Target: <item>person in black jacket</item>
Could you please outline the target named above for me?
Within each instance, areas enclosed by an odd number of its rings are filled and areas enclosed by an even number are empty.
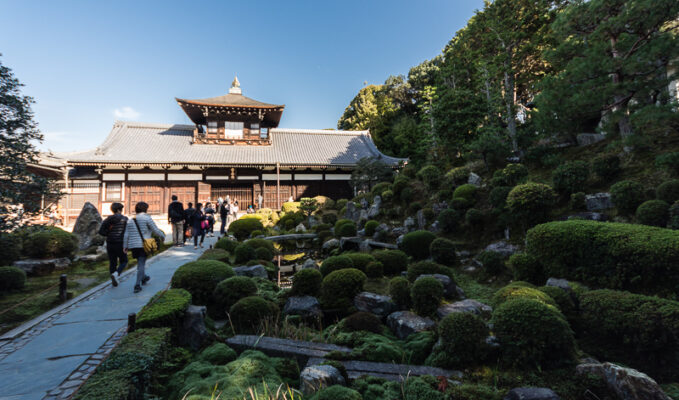
[[[171,196],[172,201],[168,207],[168,222],[172,225],[173,242],[174,246],[183,246],[184,242],[183,240],[184,232],[184,224],[185,216],[183,204],[179,202],[176,194]]]
[[[224,201],[220,204],[219,209],[220,218],[221,222],[220,233],[222,236],[225,235],[225,229],[228,216],[230,213],[230,205],[225,201]]]
[[[186,232],[191,232],[191,218],[196,209],[193,208],[193,204],[192,202],[188,202],[188,207],[185,209],[184,214],[185,217],[184,222],[184,226],[186,227],[184,235],[184,239],[183,243],[184,245],[186,241],[191,236],[187,236]]]
[[[126,253],[123,248],[123,238],[127,223],[128,218],[121,213],[124,207],[121,203],[113,203],[111,206],[112,215],[108,216],[103,222],[99,230],[99,234],[106,237],[107,251],[109,259],[109,269],[113,286],[118,286],[118,278],[128,263],[128,258]]]
[[[202,204],[197,202],[196,207],[190,218],[192,229],[192,233],[194,240],[194,249],[197,249],[199,245],[203,249],[203,244],[208,224],[206,215],[202,212]],[[198,240],[200,235],[200,243]]]

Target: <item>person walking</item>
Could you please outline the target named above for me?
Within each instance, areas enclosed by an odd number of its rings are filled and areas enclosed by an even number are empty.
[[[238,219],[238,215],[239,209],[238,201],[236,200],[231,207],[231,222],[235,221]],[[228,230],[228,225],[227,228]]]
[[[193,208],[193,204],[192,202],[188,202],[187,207],[184,212],[184,224],[185,228],[184,233],[184,239],[183,243],[185,244],[186,240],[190,238],[191,230],[192,227],[191,222],[191,218],[196,209]],[[189,234],[186,233],[188,232]]]
[[[176,194],[171,196],[172,201],[168,207],[168,222],[172,225],[173,245],[178,247],[183,246],[184,242],[183,237],[185,233],[184,230],[184,208],[182,203],[178,201]]]
[[[264,201],[262,194],[260,193],[257,198],[257,210],[261,210],[263,206],[263,199]]]
[[[118,279],[128,263],[127,253],[124,249],[123,242],[128,218],[122,214],[123,204],[117,202],[112,204],[110,208],[113,214],[107,217],[102,223],[99,230],[99,234],[106,237],[106,245],[109,262],[109,271],[113,287],[118,287]]]
[[[134,287],[134,294],[142,290],[142,285],[146,284],[151,278],[145,274],[145,267],[147,259],[149,255],[144,250],[144,239],[150,239],[154,233],[160,237],[163,242],[165,239],[165,233],[157,227],[151,216],[146,213],[149,206],[144,202],[140,202],[135,205],[135,216],[130,223],[126,225],[123,241],[123,245],[125,253],[129,248],[132,252],[132,256],[137,259],[137,276],[136,283]]]
[[[204,212],[206,216],[208,224],[208,226],[206,230],[207,235],[211,237],[215,236],[214,235],[214,230],[215,216],[214,216],[216,211],[213,206],[212,203],[208,202],[205,207]]]
[[[207,227],[207,219],[205,215],[202,210],[202,204],[197,202],[196,208],[191,217],[191,221],[192,233],[194,240],[194,249],[198,249],[198,244],[202,249],[205,236],[205,232]],[[200,235],[200,242],[198,242],[198,238]]]
[[[230,213],[230,205],[226,202],[222,202],[222,203],[219,208],[220,220],[221,220],[220,235],[225,235],[225,229],[229,213]]]

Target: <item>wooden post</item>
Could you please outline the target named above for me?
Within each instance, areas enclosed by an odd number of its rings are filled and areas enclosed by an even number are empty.
[[[128,333],[134,332],[136,328],[136,313],[129,313],[128,316],[128,330],[127,328]]]
[[[281,205],[280,196],[280,163],[277,162],[276,166],[277,182],[276,192],[277,194],[277,206],[280,210]]]
[[[68,297],[67,292],[67,275],[63,273],[60,277],[59,292],[59,297],[61,301],[65,301]]]

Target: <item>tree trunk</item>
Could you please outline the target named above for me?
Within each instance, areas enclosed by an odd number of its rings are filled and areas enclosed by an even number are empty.
[[[511,68],[511,54],[512,52],[511,47],[507,49],[507,56],[505,60],[504,82],[505,90],[504,94],[507,111],[506,119],[508,134],[511,140],[512,148],[512,152],[518,152],[518,145],[516,135],[516,119],[514,111],[515,77]]]
[[[633,135],[634,132],[627,113],[627,108],[630,100],[622,101],[623,97],[622,95],[617,95],[613,97],[616,105],[612,110],[614,113],[619,112],[621,115],[618,124],[619,132],[622,139]],[[617,43],[617,37],[611,37],[610,39],[612,52],[611,53],[613,58],[616,59],[620,58],[620,54],[616,47]],[[612,74],[612,80],[614,85],[618,86],[623,82],[622,73],[619,69]]]

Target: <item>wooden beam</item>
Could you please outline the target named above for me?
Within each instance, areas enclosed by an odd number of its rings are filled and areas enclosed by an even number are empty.
[[[277,206],[280,210],[281,205],[280,198],[280,163],[277,162],[276,164],[277,184],[276,190],[277,194],[277,203],[276,208]]]

